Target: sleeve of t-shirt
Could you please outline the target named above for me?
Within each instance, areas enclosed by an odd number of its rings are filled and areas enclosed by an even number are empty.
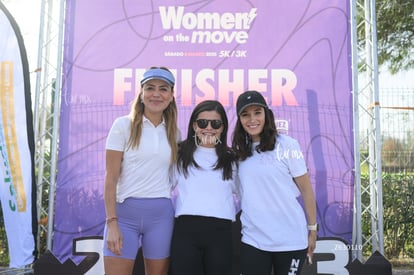
[[[240,211],[241,207],[241,193],[240,189],[241,187],[237,169],[238,169],[236,165],[233,168],[233,179],[232,188],[234,205],[237,213]]]
[[[176,208],[176,202],[178,195],[179,194],[177,185],[178,181],[177,176],[178,178],[178,172],[177,167],[178,166],[174,165],[170,168],[169,177],[169,178],[171,189],[171,199],[174,209]]]
[[[107,150],[124,151],[125,151],[126,145],[128,141],[129,132],[128,131],[129,120],[128,120],[123,117],[119,118],[117,118],[114,122],[108,134],[105,147]]]
[[[176,186],[178,182],[178,169],[176,164],[172,165],[169,171],[169,181],[172,189],[174,189]]]
[[[182,135],[180,129],[178,129],[177,136],[177,140],[176,138],[178,144],[179,143],[182,141]]]
[[[296,140],[292,139],[291,139],[288,144],[289,150],[289,169],[293,177],[298,177],[303,175],[307,173],[307,168],[305,160],[299,144]]]

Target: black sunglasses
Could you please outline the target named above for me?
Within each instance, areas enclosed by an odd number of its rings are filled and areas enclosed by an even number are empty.
[[[201,119],[197,119],[196,122],[198,127],[202,129],[205,129],[208,125],[210,121],[210,123],[212,128],[215,129],[219,129],[222,125],[223,124],[221,120],[215,120]]]

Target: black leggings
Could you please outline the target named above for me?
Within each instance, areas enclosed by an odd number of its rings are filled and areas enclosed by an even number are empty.
[[[228,220],[209,217],[195,216],[186,216],[179,216],[175,221],[171,247],[171,270],[173,275],[197,275],[201,274],[208,275],[230,275],[232,270],[232,236],[231,227],[232,221]]]
[[[299,275],[307,254],[307,249],[294,251],[272,252],[260,250],[252,246],[242,243],[241,246],[240,256],[241,274],[246,275],[270,275],[273,267],[273,275]]]

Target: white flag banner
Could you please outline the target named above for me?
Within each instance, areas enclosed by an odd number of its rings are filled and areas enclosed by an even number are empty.
[[[14,20],[0,1],[0,172],[0,198],[7,237],[11,268],[19,268],[32,263],[35,257],[36,249],[35,240],[37,229],[34,217],[35,198],[32,192],[34,185],[33,152],[34,144],[28,66],[27,58],[20,32]]]

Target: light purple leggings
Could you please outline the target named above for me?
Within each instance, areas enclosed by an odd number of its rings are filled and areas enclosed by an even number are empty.
[[[170,254],[170,244],[172,235],[174,220],[174,210],[170,198],[128,198],[122,203],[117,203],[116,207],[118,218],[118,224],[123,237],[123,246],[121,255],[115,255],[108,249],[106,240],[107,236],[107,228],[105,225],[104,236],[104,246],[103,255],[128,259],[135,259],[137,254],[138,249],[142,246],[143,254],[144,258],[151,259],[161,259],[168,258]]]

